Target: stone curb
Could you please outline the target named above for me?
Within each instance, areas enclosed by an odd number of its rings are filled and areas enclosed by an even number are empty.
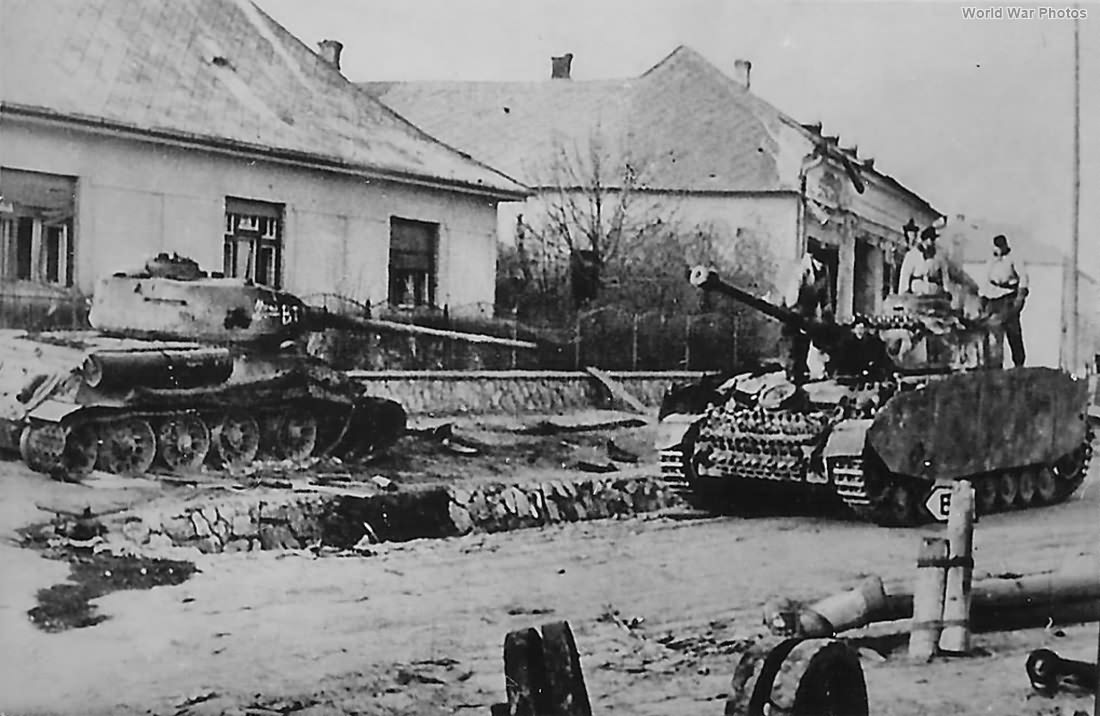
[[[371,542],[391,542],[460,536],[474,532],[498,532],[569,522],[636,515],[682,504],[682,499],[656,476],[602,476],[589,478],[553,480],[527,484],[501,483],[465,484],[383,492],[369,496],[324,492],[251,495],[211,495],[181,507],[166,509],[152,505],[115,516],[108,529],[131,543],[154,551],[176,547],[195,548],[204,553],[301,549],[319,545],[345,549],[359,544],[364,538]]]

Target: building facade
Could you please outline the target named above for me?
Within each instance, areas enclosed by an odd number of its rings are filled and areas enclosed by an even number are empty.
[[[896,276],[906,247],[902,228],[911,218],[923,227],[944,219],[927,201],[886,174],[818,126],[801,124],[750,92],[750,64],[739,61],[729,76],[688,47],[681,47],[639,77],[625,80],[572,81],[569,76],[570,57],[556,58],[552,79],[535,82],[372,82],[361,86],[445,141],[523,181],[537,193],[523,203],[502,204],[498,229],[503,242],[511,241],[518,216],[537,217],[548,196],[562,192],[563,183],[552,167],[563,154],[592,157],[591,144],[598,140],[605,167],[644,166],[645,180],[640,188],[652,200],[663,201],[686,228],[705,226],[721,235],[725,260],[736,263],[742,239],[767,246],[776,270],[770,282],[783,285],[810,244],[820,244],[832,254],[839,318],[878,310],[885,295],[896,287]],[[614,202],[616,175],[601,178],[601,187]]]
[[[354,87],[339,72],[337,51],[323,57],[302,44],[251,4],[215,0],[127,4],[108,2],[8,3],[1,54],[4,65],[31,68],[0,88],[0,293],[6,306],[43,305],[92,292],[99,277],[141,266],[160,251],[190,256],[204,269],[286,289],[302,295],[333,294],[391,309],[445,307],[457,312],[491,312],[495,268],[497,203],[526,196],[523,186],[439,143]],[[166,46],[145,44],[142,28],[156,35]],[[99,23],[82,22],[93,8],[99,12]]]

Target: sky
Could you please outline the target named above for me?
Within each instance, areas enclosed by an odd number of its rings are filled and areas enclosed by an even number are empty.
[[[683,43],[730,73],[737,58],[752,61],[751,90],[801,122],[820,122],[846,146],[858,145],[860,155],[876,159],[876,168],[895,177],[953,220],[957,214],[1020,226],[1041,241],[1070,253],[1072,227],[1073,87],[1073,21],[1068,19],[966,19],[962,9],[1011,7],[932,0],[882,1],[626,0],[255,0],[259,6],[310,46],[325,38],[343,42],[342,73],[352,81],[411,80],[548,80],[551,56],[573,52],[573,80],[638,76]],[[1089,16],[1079,22],[1081,64],[1081,178],[1080,262],[1083,269],[1100,278],[1100,0],[1077,3]]]

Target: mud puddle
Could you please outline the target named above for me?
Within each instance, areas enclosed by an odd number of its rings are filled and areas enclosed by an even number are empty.
[[[36,594],[37,605],[28,611],[28,618],[39,629],[52,633],[93,626],[107,620],[109,616],[98,611],[92,601],[115,591],[150,589],[157,586],[173,586],[183,583],[198,570],[192,562],[127,554],[114,554],[100,542],[105,529],[96,517],[87,509],[83,514],[61,513],[53,522],[31,526],[21,531],[21,546],[38,551],[47,558],[65,561],[70,564],[69,580],[40,590]]]

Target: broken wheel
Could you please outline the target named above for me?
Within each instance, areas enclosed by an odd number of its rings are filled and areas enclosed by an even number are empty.
[[[101,469],[108,472],[135,477],[144,474],[152,464],[156,454],[156,436],[151,426],[146,420],[134,418],[105,424],[102,429],[97,465]]]
[[[160,426],[157,438],[158,454],[166,466],[173,470],[190,470],[199,467],[207,456],[211,443],[211,433],[204,421],[193,415],[178,415],[167,418]]]

